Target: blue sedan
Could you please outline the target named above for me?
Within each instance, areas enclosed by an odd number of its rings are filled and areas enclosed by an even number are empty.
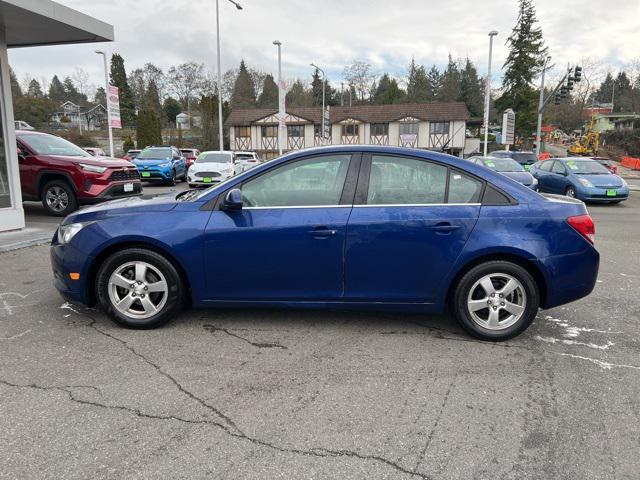
[[[197,308],[230,306],[241,307],[296,307],[441,313],[447,306],[464,329],[481,339],[506,340],[526,330],[540,308],[551,308],[587,296],[595,285],[600,257],[594,246],[594,225],[582,201],[556,196],[544,197],[498,173],[458,158],[429,151],[379,146],[333,146],[298,151],[265,163],[210,188],[113,201],[76,212],[65,219],[52,240],[51,255],[55,287],[69,300],[89,305],[98,304],[116,322],[129,328],[152,328],[174,319],[185,303]]]
[[[564,195],[582,200],[586,202],[618,203],[629,198],[629,188],[624,179],[610,172],[607,168],[597,161],[589,158],[570,157],[564,158],[550,159],[537,163],[531,168],[531,172],[538,181],[540,192],[546,192]]]
[[[139,172],[142,180],[151,182],[158,181],[170,184],[175,185],[178,180],[187,181],[187,170],[186,161],[179,149],[175,147],[162,147],[148,147],[141,151],[133,161]]]

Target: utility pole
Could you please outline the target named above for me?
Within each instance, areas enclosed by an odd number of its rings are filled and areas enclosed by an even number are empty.
[[[283,150],[282,146],[283,142],[283,132],[285,125],[286,127],[284,118],[286,114],[284,88],[282,79],[281,58],[281,49],[282,43],[278,40],[274,40],[273,44],[277,46],[278,52],[278,101],[279,106],[278,113],[279,111],[278,134],[278,144],[279,156],[282,156]]]
[[[536,141],[536,157],[539,157],[541,148],[541,131],[542,119],[544,100],[544,86],[545,76],[547,65],[551,58],[550,56],[547,56],[544,63],[541,76],[538,113],[537,118]]]
[[[309,64],[315,68],[322,73],[323,77],[322,90],[322,103],[321,118],[321,122],[322,144],[324,145],[326,140],[325,125],[325,96],[326,76],[325,71],[313,63]]]
[[[493,37],[499,34],[494,30],[489,32],[490,43],[489,44],[489,53],[487,75],[485,89],[485,100],[484,123],[484,142],[483,155],[487,157],[488,143],[488,127],[489,119],[490,97],[491,68],[492,60],[492,53]]]
[[[112,130],[111,117],[111,113],[109,105],[109,77],[108,73],[106,52],[104,51],[96,50],[95,53],[103,56],[104,66],[105,88],[105,93],[107,114],[108,130],[110,153],[110,157],[114,157],[114,147]]]

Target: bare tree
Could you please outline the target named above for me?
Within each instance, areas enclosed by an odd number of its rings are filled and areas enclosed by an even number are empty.
[[[74,71],[71,76],[71,77],[74,82],[79,93],[84,96],[87,96],[89,84],[89,74],[83,69],[79,67],[75,67]]]
[[[355,60],[352,65],[346,66],[343,72],[343,76],[348,84],[353,86],[361,101],[364,101],[370,94],[372,86],[375,80],[375,75],[372,73],[370,64],[366,62],[358,60]]]
[[[191,103],[196,95],[200,94],[204,85],[205,75],[204,65],[193,62],[188,62],[177,66],[172,66],[168,72],[168,80],[167,85],[169,90],[173,92],[187,109],[187,113],[190,121],[191,115]]]

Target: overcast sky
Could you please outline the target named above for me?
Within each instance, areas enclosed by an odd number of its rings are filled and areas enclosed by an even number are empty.
[[[494,82],[499,81],[506,52],[505,41],[516,21],[517,0],[405,0],[401,2],[386,0],[239,0],[244,8],[241,12],[226,0],[220,0],[222,49],[222,71],[237,66],[243,57],[249,66],[277,74],[277,52],[272,40],[282,40],[283,76],[288,79],[310,76],[309,62],[314,62],[324,68],[333,87],[339,87],[344,66],[357,58],[369,62],[375,73],[389,72],[398,76],[404,75],[411,57],[423,64],[444,66],[450,52],[454,58],[469,57],[478,67],[482,75],[486,73],[489,29],[500,31],[494,46]],[[9,59],[21,82],[27,73],[38,79],[71,74],[76,66],[86,70],[95,84],[102,83],[101,58],[93,53],[97,47],[124,56],[127,72],[150,61],[163,68],[193,60],[214,71],[215,59],[215,0],[57,0],[62,4],[112,24],[115,29],[115,42],[107,44],[76,45],[10,49]],[[616,69],[640,56],[640,0],[536,0],[537,15],[557,71],[568,62],[576,63],[584,55],[599,59]]]

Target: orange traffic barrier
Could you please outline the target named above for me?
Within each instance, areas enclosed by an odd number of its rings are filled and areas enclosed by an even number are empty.
[[[545,160],[551,158],[551,154],[546,152],[545,153],[541,153],[539,156],[539,160]]]
[[[622,163],[621,161],[622,166],[635,170],[640,170],[640,159],[632,157],[622,157]]]

